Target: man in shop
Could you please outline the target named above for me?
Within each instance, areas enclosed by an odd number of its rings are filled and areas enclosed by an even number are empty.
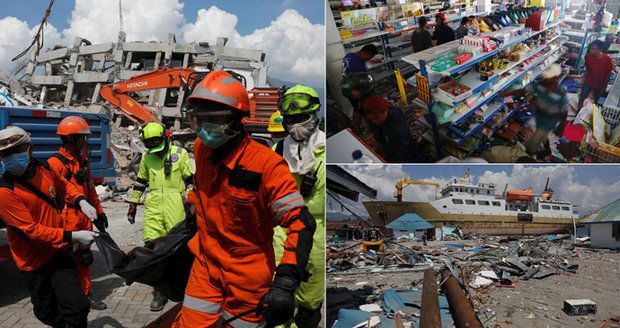
[[[293,317],[295,305],[295,293],[300,283],[308,281],[309,275],[306,269],[311,252],[316,223],[305,204],[296,182],[283,158],[270,149],[259,144],[251,138],[244,128],[243,118],[249,116],[250,110],[248,94],[243,84],[225,71],[212,71],[201,81],[188,98],[190,123],[197,134],[194,150],[196,167],[194,199],[189,200],[196,204],[197,232],[187,245],[195,257],[188,281],[182,308],[172,327],[222,327],[222,321],[236,317],[230,326],[247,327],[277,326],[286,323]],[[275,225],[287,228],[287,237],[284,243],[284,252],[277,266],[272,243]],[[300,126],[291,127],[291,133],[297,134],[307,129],[305,120]]]
[[[421,16],[418,21],[419,26],[412,34],[412,40],[411,38],[413,53],[422,51],[432,47],[432,38],[430,33],[426,27],[428,22],[426,16]]]
[[[36,318],[45,324],[54,327],[75,327],[86,328],[89,309],[89,302],[80,285],[75,262],[72,253],[72,247],[85,248],[92,244],[97,233],[88,230],[74,231],[66,231],[63,217],[60,212],[63,208],[63,200],[73,204],[92,221],[97,218],[97,210],[88,203],[83,195],[63,177],[54,173],[46,162],[37,160],[32,157],[32,144],[29,134],[19,127],[8,126],[0,132],[0,160],[6,171],[0,179],[0,217],[6,226],[12,258],[26,280]]]
[[[536,132],[526,141],[525,145],[527,154],[532,155],[536,154],[539,148],[545,141],[551,131],[559,127],[558,135],[561,135],[566,121],[568,100],[565,89],[559,85],[562,69],[560,64],[552,64],[541,73],[539,81],[529,85],[524,89],[501,93],[506,96],[515,95],[522,95],[529,94],[534,96],[530,103],[534,110],[534,114],[536,118]]]
[[[381,148],[380,152],[384,154],[386,161],[390,163],[406,163],[417,162],[419,159],[418,151],[408,125],[405,117],[401,109],[395,106],[380,96],[371,96],[366,99],[363,106],[365,115],[375,139]]]
[[[469,31],[469,23],[470,19],[467,17],[463,17],[459,26],[456,30],[455,33],[456,35],[456,39],[460,39],[463,38],[468,35]]]
[[[373,44],[366,44],[358,51],[354,53],[350,53],[346,55],[343,59],[343,78],[353,73],[362,72],[367,72],[366,62],[373,58],[374,56],[378,54],[378,48]]]
[[[90,171],[87,155],[87,144],[86,137],[91,134],[90,128],[86,120],[78,116],[68,116],[59,123],[56,133],[61,137],[62,145],[58,152],[48,159],[48,164],[57,175],[65,177],[76,189],[86,196],[87,201],[97,209],[97,218],[94,222],[100,232],[104,232],[109,223],[100,203]],[[93,300],[91,293],[91,280],[89,267],[93,261],[93,255],[90,248],[77,248],[74,253],[77,264],[77,269],[82,289],[89,300],[91,309],[100,310],[105,310],[107,307],[105,303]],[[70,231],[93,230],[93,222],[76,207],[70,203],[66,203],[62,213],[65,220],[65,229]]]
[[[434,45],[439,45],[455,40],[455,33],[453,29],[446,23],[447,18],[444,13],[438,13],[435,17],[436,21],[436,25],[432,38]]]
[[[585,73],[582,89],[579,98],[578,108],[581,109],[586,98],[591,97],[594,103],[597,103],[605,91],[611,75],[614,69],[613,61],[611,57],[602,50],[605,48],[605,42],[600,40],[596,40],[589,44],[587,53],[585,57]]]
[[[145,244],[154,239],[164,236],[175,226],[186,218],[186,192],[191,191],[194,172],[188,152],[183,148],[172,145],[166,133],[166,128],[159,122],[148,122],[140,131],[142,141],[148,149],[147,153],[143,154],[136,180],[133,189],[130,207],[127,214],[127,218],[130,224],[134,224],[138,205],[143,194],[148,186],[149,191],[144,202],[144,214],[142,238]],[[167,302],[167,298],[160,292],[155,290],[153,294],[153,300],[150,305],[151,312],[161,311]],[[188,210],[192,215],[195,210],[190,204]]]
[[[298,308],[292,327],[314,328],[318,326],[321,321],[321,306],[324,299],[325,273],[325,228],[324,217],[325,195],[325,133],[319,129],[319,116],[320,102],[317,92],[312,88],[301,85],[296,85],[285,92],[279,104],[283,117],[283,127],[288,134],[286,138],[275,145],[274,150],[285,159],[299,187],[305,203],[316,222],[316,229],[313,239],[313,245],[308,264],[306,268],[310,275],[309,281],[301,283],[295,294]],[[287,236],[286,230],[277,226],[274,231],[274,246],[276,262],[280,259],[284,252],[284,244]]]
[[[362,123],[363,116],[364,118],[362,104],[366,98],[373,94],[375,85],[374,80],[370,74],[361,72],[351,74],[344,78],[341,84],[341,89],[342,93],[351,103],[353,107],[352,122],[352,130],[358,134]]]

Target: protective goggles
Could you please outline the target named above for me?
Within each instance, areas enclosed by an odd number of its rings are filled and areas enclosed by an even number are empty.
[[[148,148],[153,148],[159,146],[164,141],[164,137],[162,136],[158,137],[152,137],[147,139],[143,139],[143,141],[144,145]]]
[[[313,110],[316,106],[321,104],[319,98],[303,93],[294,93],[292,94],[288,94],[280,98],[279,109],[282,114],[294,111]]]

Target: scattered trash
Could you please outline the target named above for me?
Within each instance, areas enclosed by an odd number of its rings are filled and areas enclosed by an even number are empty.
[[[569,315],[586,315],[590,313],[596,314],[596,303],[588,299],[573,299],[571,300],[565,300],[563,310]]]
[[[113,196],[113,194],[111,190],[108,186],[100,185],[99,185],[95,187],[96,191],[97,194],[100,201],[104,201],[112,198]]]

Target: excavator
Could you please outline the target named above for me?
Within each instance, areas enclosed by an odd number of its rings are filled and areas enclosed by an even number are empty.
[[[397,181],[395,187],[396,187],[396,191],[394,195],[394,196],[398,202],[402,202],[403,200],[403,189],[409,185],[431,185],[435,187],[435,196],[437,200],[439,196],[439,190],[440,186],[438,183],[406,179],[408,178],[404,178],[402,179]]]
[[[128,119],[141,126],[152,121],[159,121],[156,115],[148,108],[133,99],[131,93],[166,88],[179,88],[182,92],[178,95],[182,97],[181,116],[185,117],[184,109],[185,99],[193,89],[209,72],[205,71],[197,71],[191,68],[161,68],[159,69],[131,77],[130,79],[102,86],[100,94],[107,102],[118,110]],[[266,133],[266,129],[271,114],[278,109],[278,104],[283,88],[255,88],[248,91],[250,98],[250,117],[245,120],[246,127],[251,132],[261,132]],[[229,70],[228,72],[247,86],[246,79],[241,75]]]

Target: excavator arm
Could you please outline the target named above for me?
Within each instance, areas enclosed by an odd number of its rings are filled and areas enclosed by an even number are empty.
[[[100,94],[105,100],[120,111],[125,116],[132,121],[140,125],[143,125],[151,121],[158,121],[157,117],[152,112],[152,111],[131,98],[130,93],[133,92],[150,90],[164,88],[170,88],[181,87],[187,84],[191,84],[190,80],[194,71],[190,68],[164,68],[134,76],[128,80],[102,86]]]

